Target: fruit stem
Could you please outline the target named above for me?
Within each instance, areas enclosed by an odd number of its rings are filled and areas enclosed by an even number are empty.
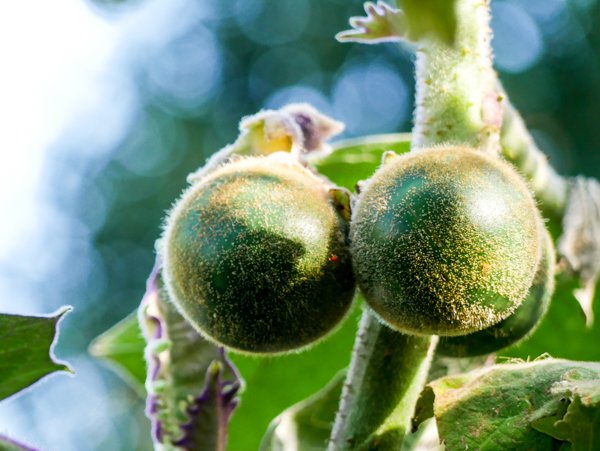
[[[495,72],[492,67],[491,36],[489,6],[489,0],[455,0],[457,26],[454,44],[450,45],[433,36],[426,37],[417,42],[416,79],[416,105],[412,149],[426,148],[442,144],[465,145],[493,153],[499,152],[499,138],[502,115],[502,97],[498,95]]]
[[[362,316],[353,351],[351,364],[344,387],[329,446],[329,451],[359,449],[399,450],[405,435],[411,431],[411,422],[417,400],[425,384],[437,338],[428,336],[411,336],[399,333],[384,325],[366,308]]]

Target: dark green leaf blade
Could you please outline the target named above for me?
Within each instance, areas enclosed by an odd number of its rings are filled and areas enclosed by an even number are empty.
[[[47,375],[57,371],[73,372],[68,365],[55,359],[52,350],[58,334],[58,322],[72,307],[64,307],[49,316],[28,316],[4,314],[0,314],[0,401],[22,390]]]
[[[445,442],[447,449],[476,449],[480,450],[513,449],[546,450],[554,448],[557,439],[571,443],[574,449],[589,450],[598,448],[597,438],[591,433],[598,430],[600,391],[600,363],[580,362],[552,359],[546,359],[533,362],[496,365],[467,375],[450,376],[439,379],[429,384],[435,394],[434,411],[441,439]]]
[[[121,321],[99,336],[91,343],[89,348],[90,354],[106,361],[125,379],[141,396],[145,396],[146,363],[144,359],[144,349],[146,345],[139,323],[136,310]]]
[[[278,451],[289,449],[291,444],[295,445],[294,450],[299,451],[320,451],[326,449],[331,430],[338,407],[346,371],[342,370],[323,389],[312,396],[288,408],[272,421],[265,436],[261,442],[260,451]]]

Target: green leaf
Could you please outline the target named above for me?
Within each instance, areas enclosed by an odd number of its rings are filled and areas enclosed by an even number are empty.
[[[144,359],[144,349],[146,345],[146,341],[144,340],[137,316],[137,311],[130,314],[94,340],[89,347],[90,354],[96,357],[104,360],[127,382],[142,396],[145,396],[146,363]]]
[[[471,373],[441,378],[429,385],[435,394],[434,411],[441,439],[449,450],[460,449],[494,450],[499,449],[517,449],[540,450],[555,449],[555,440],[569,441],[577,449],[586,450],[597,449],[600,444],[594,435],[599,430],[600,407],[600,363],[580,362],[552,359],[529,362],[497,365]]]
[[[357,182],[369,178],[380,165],[384,152],[391,150],[398,154],[407,153],[410,149],[410,134],[401,133],[393,134],[374,135],[341,141],[332,144],[333,152],[325,157],[310,161],[322,175],[327,176],[330,180],[338,185],[353,191]]]
[[[66,363],[56,360],[53,355],[52,349],[58,335],[57,328],[59,322],[66,313],[71,310],[71,307],[63,307],[55,313],[48,316],[28,316],[0,314],[0,400],[7,398],[32,384],[47,375],[56,371],[73,372]]]
[[[529,337],[518,345],[502,351],[499,355],[527,359],[546,352],[555,357],[575,360],[600,361],[600,346],[590,346],[590,343],[600,343],[600,322],[596,321],[591,328],[586,327],[585,319],[573,294],[578,285],[577,280],[565,273],[557,275],[555,292],[550,303],[549,309],[537,330]],[[596,316],[600,318],[600,290],[596,290],[594,303]]]
[[[287,450],[302,451],[311,451],[326,450],[332,427],[338,407],[346,371],[342,370],[321,391],[287,409],[272,421],[265,436],[260,444],[260,451],[283,451]]]

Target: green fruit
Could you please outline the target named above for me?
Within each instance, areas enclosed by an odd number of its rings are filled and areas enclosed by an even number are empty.
[[[441,337],[436,350],[440,355],[457,358],[478,356],[488,354],[509,346],[519,341],[532,333],[540,322],[548,307],[554,288],[555,258],[554,247],[550,235],[546,232],[543,239],[542,257],[533,282],[526,297],[520,305],[511,316],[490,327],[468,335],[453,337]]]
[[[352,301],[355,286],[347,240],[348,224],[341,211],[340,192],[332,192],[324,182],[288,156],[275,155],[235,160],[219,168],[190,187],[174,207],[168,219],[162,243],[165,281],[172,299],[183,315],[207,338],[233,349],[250,353],[279,353],[305,346],[322,337],[334,328],[346,314]]]
[[[503,161],[468,148],[450,147],[421,150],[393,158],[387,157],[385,163],[364,186],[354,211],[350,235],[357,282],[368,304],[385,323],[402,332],[411,334],[462,335],[486,328],[508,317],[520,305],[532,283],[540,257],[541,220],[530,191],[512,167]]]

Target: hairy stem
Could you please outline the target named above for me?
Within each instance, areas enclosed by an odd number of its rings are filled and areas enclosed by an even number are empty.
[[[502,117],[501,98],[497,92],[495,73],[492,68],[491,47],[491,31],[489,25],[489,0],[456,0],[457,27],[454,46],[449,45],[432,37],[424,39],[417,44],[416,76],[417,82],[415,125],[413,131],[413,149],[424,148],[442,144],[465,145],[494,153],[499,151],[499,133]]]
[[[426,381],[437,337],[415,336],[404,335],[389,328],[377,320],[369,310],[364,310],[353,351],[351,366],[343,389],[339,412],[336,418],[328,451],[363,449],[398,450],[404,438],[410,430],[416,402]]]
[[[567,180],[556,172],[549,163],[547,157],[537,146],[527,129],[521,116],[509,102],[505,101],[503,113],[503,122],[501,132],[501,143],[503,156],[514,164],[528,181],[531,188],[535,193],[546,216],[554,216],[561,217],[566,207],[569,184]]]

